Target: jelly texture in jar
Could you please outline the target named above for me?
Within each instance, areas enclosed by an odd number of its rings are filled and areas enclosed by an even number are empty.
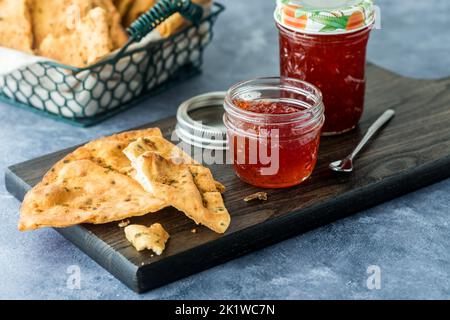
[[[312,115],[305,114],[302,118],[288,123],[278,123],[270,121],[266,123],[256,125],[252,123],[236,121],[237,131],[229,130],[229,136],[233,151],[233,163],[236,174],[244,181],[255,186],[269,188],[282,188],[296,185],[307,179],[311,174],[316,164],[320,137],[320,125],[311,121]],[[274,116],[281,115],[292,115],[305,110],[296,105],[284,101],[256,100],[252,101],[234,100],[234,105],[243,110],[255,113]],[[240,132],[253,133],[254,136],[240,134]],[[270,163],[267,162],[270,157]]]
[[[281,75],[306,81],[313,84],[322,91],[325,108],[325,122],[322,132],[326,134],[338,134],[351,130],[358,124],[363,112],[366,82],[365,75],[366,49],[371,28],[367,27],[361,30],[350,33],[330,35],[319,35],[305,34],[289,30],[278,24],[280,32],[280,61]]]

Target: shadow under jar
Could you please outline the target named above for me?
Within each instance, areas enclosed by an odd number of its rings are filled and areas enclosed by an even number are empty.
[[[321,93],[314,85],[295,79],[278,78],[261,78],[238,83],[227,92],[224,104],[225,112],[224,121],[227,131],[230,153],[236,174],[245,182],[258,187],[269,188],[284,188],[298,185],[308,178],[316,165],[321,131],[324,121],[324,110]]]
[[[280,71],[282,76],[290,77],[306,81],[315,85],[322,91],[325,108],[326,121],[323,130],[323,135],[335,135],[347,132],[356,127],[363,113],[366,83],[365,73],[366,57],[366,51],[370,32],[374,23],[374,8],[371,0],[340,0],[315,2],[306,0],[286,1],[279,0],[275,14],[276,24],[279,30],[280,54]],[[339,7],[327,7],[326,2],[338,3]],[[318,8],[313,5],[326,6]]]

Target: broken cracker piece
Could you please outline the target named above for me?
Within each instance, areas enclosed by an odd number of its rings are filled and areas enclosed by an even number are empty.
[[[121,228],[124,228],[128,226],[130,224],[130,220],[126,219],[128,220],[123,220],[117,225]]]
[[[80,20],[75,29],[69,31],[65,34],[58,37],[51,34],[44,38],[38,49],[38,53],[43,56],[56,60],[65,64],[80,67],[84,67],[96,62],[110,53],[113,48],[113,43],[109,33],[109,28],[107,20],[107,12],[103,9],[98,7],[88,12],[86,17]]]
[[[138,139],[130,144],[123,151],[131,162],[135,162],[138,157],[146,152],[153,152],[168,160],[170,160],[176,164],[188,164],[195,182],[201,192],[212,192],[217,191],[221,193],[225,193],[225,186],[219,182],[215,181],[210,170],[204,167],[194,160],[185,152],[180,148],[176,146],[169,141],[165,139],[160,135],[149,136]],[[135,176],[136,179],[143,178]]]
[[[34,42],[35,47],[39,49],[44,39],[51,35],[54,38],[67,37],[67,35],[77,28],[78,23],[82,23],[92,10],[99,8],[103,9],[106,14],[106,26],[108,30],[106,37],[111,40],[114,50],[121,47],[128,41],[128,36],[121,24],[121,18],[119,13],[111,0],[29,0],[33,26]],[[80,47],[86,45],[83,43],[77,43]],[[90,33],[85,36],[89,37]]]
[[[222,197],[220,193],[216,191],[210,192],[203,192],[205,186],[200,186],[195,183],[195,179],[190,169],[189,165],[181,164],[177,164],[170,160],[164,158],[158,154],[153,152],[147,152],[132,161],[132,164],[137,173],[135,178],[142,186],[145,190],[166,203],[171,205],[180,211],[185,213],[190,219],[194,220],[197,224],[201,224],[218,233],[224,233],[227,229],[230,223],[230,216],[224,205]]]
[[[198,164],[186,153],[181,149],[162,137],[161,135],[157,136],[149,136],[137,139],[137,140],[129,144],[123,151],[130,161],[133,161],[146,152],[150,151],[158,154],[168,160],[172,160],[174,163],[181,164]]]
[[[244,199],[245,202],[249,202],[255,200],[267,201],[268,197],[268,194],[265,192],[257,192],[257,193],[250,195],[244,198]]]
[[[221,183],[217,181],[215,181],[215,184],[217,191],[221,193],[221,194],[225,193],[226,189],[226,187]]]
[[[123,151],[130,161],[135,171],[132,176],[146,191],[183,212],[198,224],[202,224],[219,233],[225,233],[230,223],[230,216],[224,204],[221,193],[226,188],[214,179],[209,169],[202,166],[182,150],[160,136],[149,136],[137,140],[129,144]]]
[[[33,39],[30,10],[28,2],[30,0],[0,0],[0,46],[22,51],[32,53]]]
[[[135,247],[137,251],[141,251],[146,249],[151,250],[157,254],[157,255],[161,255],[165,248],[165,244],[169,238],[169,235],[162,226],[161,224],[156,223],[148,227],[141,225],[130,225],[125,228],[125,235],[128,241]]]

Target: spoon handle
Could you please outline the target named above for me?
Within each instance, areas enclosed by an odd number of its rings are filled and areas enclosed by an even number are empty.
[[[395,113],[395,111],[391,109],[388,109],[388,110],[384,112],[382,116],[381,116],[371,125],[366,134],[349,157],[349,159],[353,160],[376,133],[388,122],[394,117]]]

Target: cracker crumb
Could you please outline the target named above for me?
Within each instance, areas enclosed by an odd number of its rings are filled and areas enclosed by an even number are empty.
[[[124,228],[125,235],[128,241],[130,241],[137,251],[142,251],[146,249],[151,250],[157,255],[161,255],[165,248],[165,245],[170,236],[164,229],[161,224],[156,223],[148,227],[141,225],[130,225]]]
[[[130,220],[126,219],[128,220],[123,220],[117,225],[121,228],[124,228],[128,226],[130,224]]]
[[[154,254],[151,254],[151,257],[154,257]]]
[[[191,229],[191,233],[196,234],[197,233],[197,229],[196,228],[192,228],[194,229]]]
[[[268,199],[268,194],[265,192],[257,192],[257,193],[250,195],[244,198],[245,203],[246,202],[249,202],[254,200],[267,201]]]

